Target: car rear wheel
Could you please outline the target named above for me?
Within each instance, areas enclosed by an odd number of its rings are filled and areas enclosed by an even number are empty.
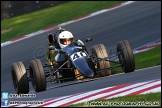
[[[104,45],[103,44],[99,44],[92,47],[92,54],[96,56],[98,58],[103,58],[108,57],[108,54],[106,49]],[[108,61],[102,61],[103,62],[99,62],[97,65],[97,69],[102,69],[111,67],[110,66],[110,62]],[[99,76],[103,77],[106,76],[111,75],[111,70],[109,69],[110,70],[103,71],[99,73]]]
[[[122,40],[124,41],[120,41],[117,45],[117,49],[119,60],[121,64],[122,68],[125,73],[133,72],[135,69],[135,63],[134,56],[131,46],[127,40]]]
[[[37,92],[45,91],[46,89],[46,79],[45,74],[41,61],[39,59],[35,59],[35,60],[30,61],[29,68],[31,80],[34,90]]]
[[[12,79],[15,90],[17,94],[24,93],[24,94],[29,93],[29,82],[27,76],[26,70],[24,64],[21,62],[15,62],[17,63],[13,63],[11,66],[11,71]]]

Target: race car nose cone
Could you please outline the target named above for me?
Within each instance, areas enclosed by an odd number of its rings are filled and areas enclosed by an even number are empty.
[[[94,73],[92,73],[87,76],[89,77],[94,77]]]
[[[79,71],[83,74],[84,74],[85,77],[89,78],[94,77],[94,74],[93,70],[91,70],[90,68],[82,71]]]
[[[94,76],[94,72],[90,72],[90,73],[84,76],[88,77],[93,77]]]

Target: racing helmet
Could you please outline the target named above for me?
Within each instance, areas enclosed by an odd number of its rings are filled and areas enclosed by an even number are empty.
[[[61,32],[58,36],[58,42],[60,47],[63,48],[65,47],[72,42],[74,37],[73,36],[71,32],[67,31],[65,31]]]

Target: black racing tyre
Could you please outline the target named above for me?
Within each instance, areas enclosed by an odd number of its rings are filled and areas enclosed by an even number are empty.
[[[106,49],[104,45],[103,44],[99,44],[92,47],[92,54],[93,54],[98,58],[103,58],[108,57],[108,54]],[[110,66],[110,62],[108,61],[101,61],[103,62],[99,62],[97,65],[97,69],[102,69],[111,67]],[[103,77],[106,76],[111,75],[111,70],[109,69],[110,70],[103,71],[99,73],[99,76]]]
[[[121,66],[124,72],[126,73],[133,72],[135,69],[135,63],[134,56],[131,46],[127,40],[122,40],[124,41],[120,41],[117,45],[117,49],[119,60],[121,64]]]
[[[24,64],[21,62],[16,62],[15,64],[14,62],[11,66],[11,71],[12,79],[14,87],[15,90],[17,94],[24,93],[24,94],[29,93],[29,82],[27,76],[26,70]]]
[[[45,91],[46,89],[46,79],[45,74],[41,61],[39,59],[35,59],[35,60],[30,61],[29,68],[30,75],[32,84],[35,91],[38,92]]]

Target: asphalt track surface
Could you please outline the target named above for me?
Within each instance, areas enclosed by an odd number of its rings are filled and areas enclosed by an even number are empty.
[[[72,32],[76,39],[80,39],[84,41],[88,37],[92,37],[94,40],[87,45],[88,49],[90,50],[92,46],[101,43],[105,45],[110,56],[115,52],[117,43],[122,40],[128,40],[131,44],[133,49],[156,40],[161,39],[161,1],[151,1],[153,2],[145,1],[139,1],[113,10],[99,15],[82,20],[62,27]],[[11,77],[10,66],[14,62],[22,61],[27,69],[30,61],[37,58],[41,60],[43,64],[46,62],[46,57],[45,59],[47,44],[47,33],[53,33],[57,28],[38,35],[3,47],[1,47],[1,92],[15,93]],[[161,66],[145,70],[137,71],[132,73],[116,75],[98,79],[91,81],[82,83],[78,83],[71,85],[58,87],[58,84],[54,84],[48,83],[48,89],[42,92],[36,93],[37,97],[36,98],[16,99],[10,99],[13,100],[37,100],[68,95],[89,91],[102,88],[116,85],[126,83],[133,83],[152,80],[157,79],[161,79]],[[30,82],[30,91],[34,91],[34,90]],[[67,82],[65,84],[74,83],[72,82]]]

